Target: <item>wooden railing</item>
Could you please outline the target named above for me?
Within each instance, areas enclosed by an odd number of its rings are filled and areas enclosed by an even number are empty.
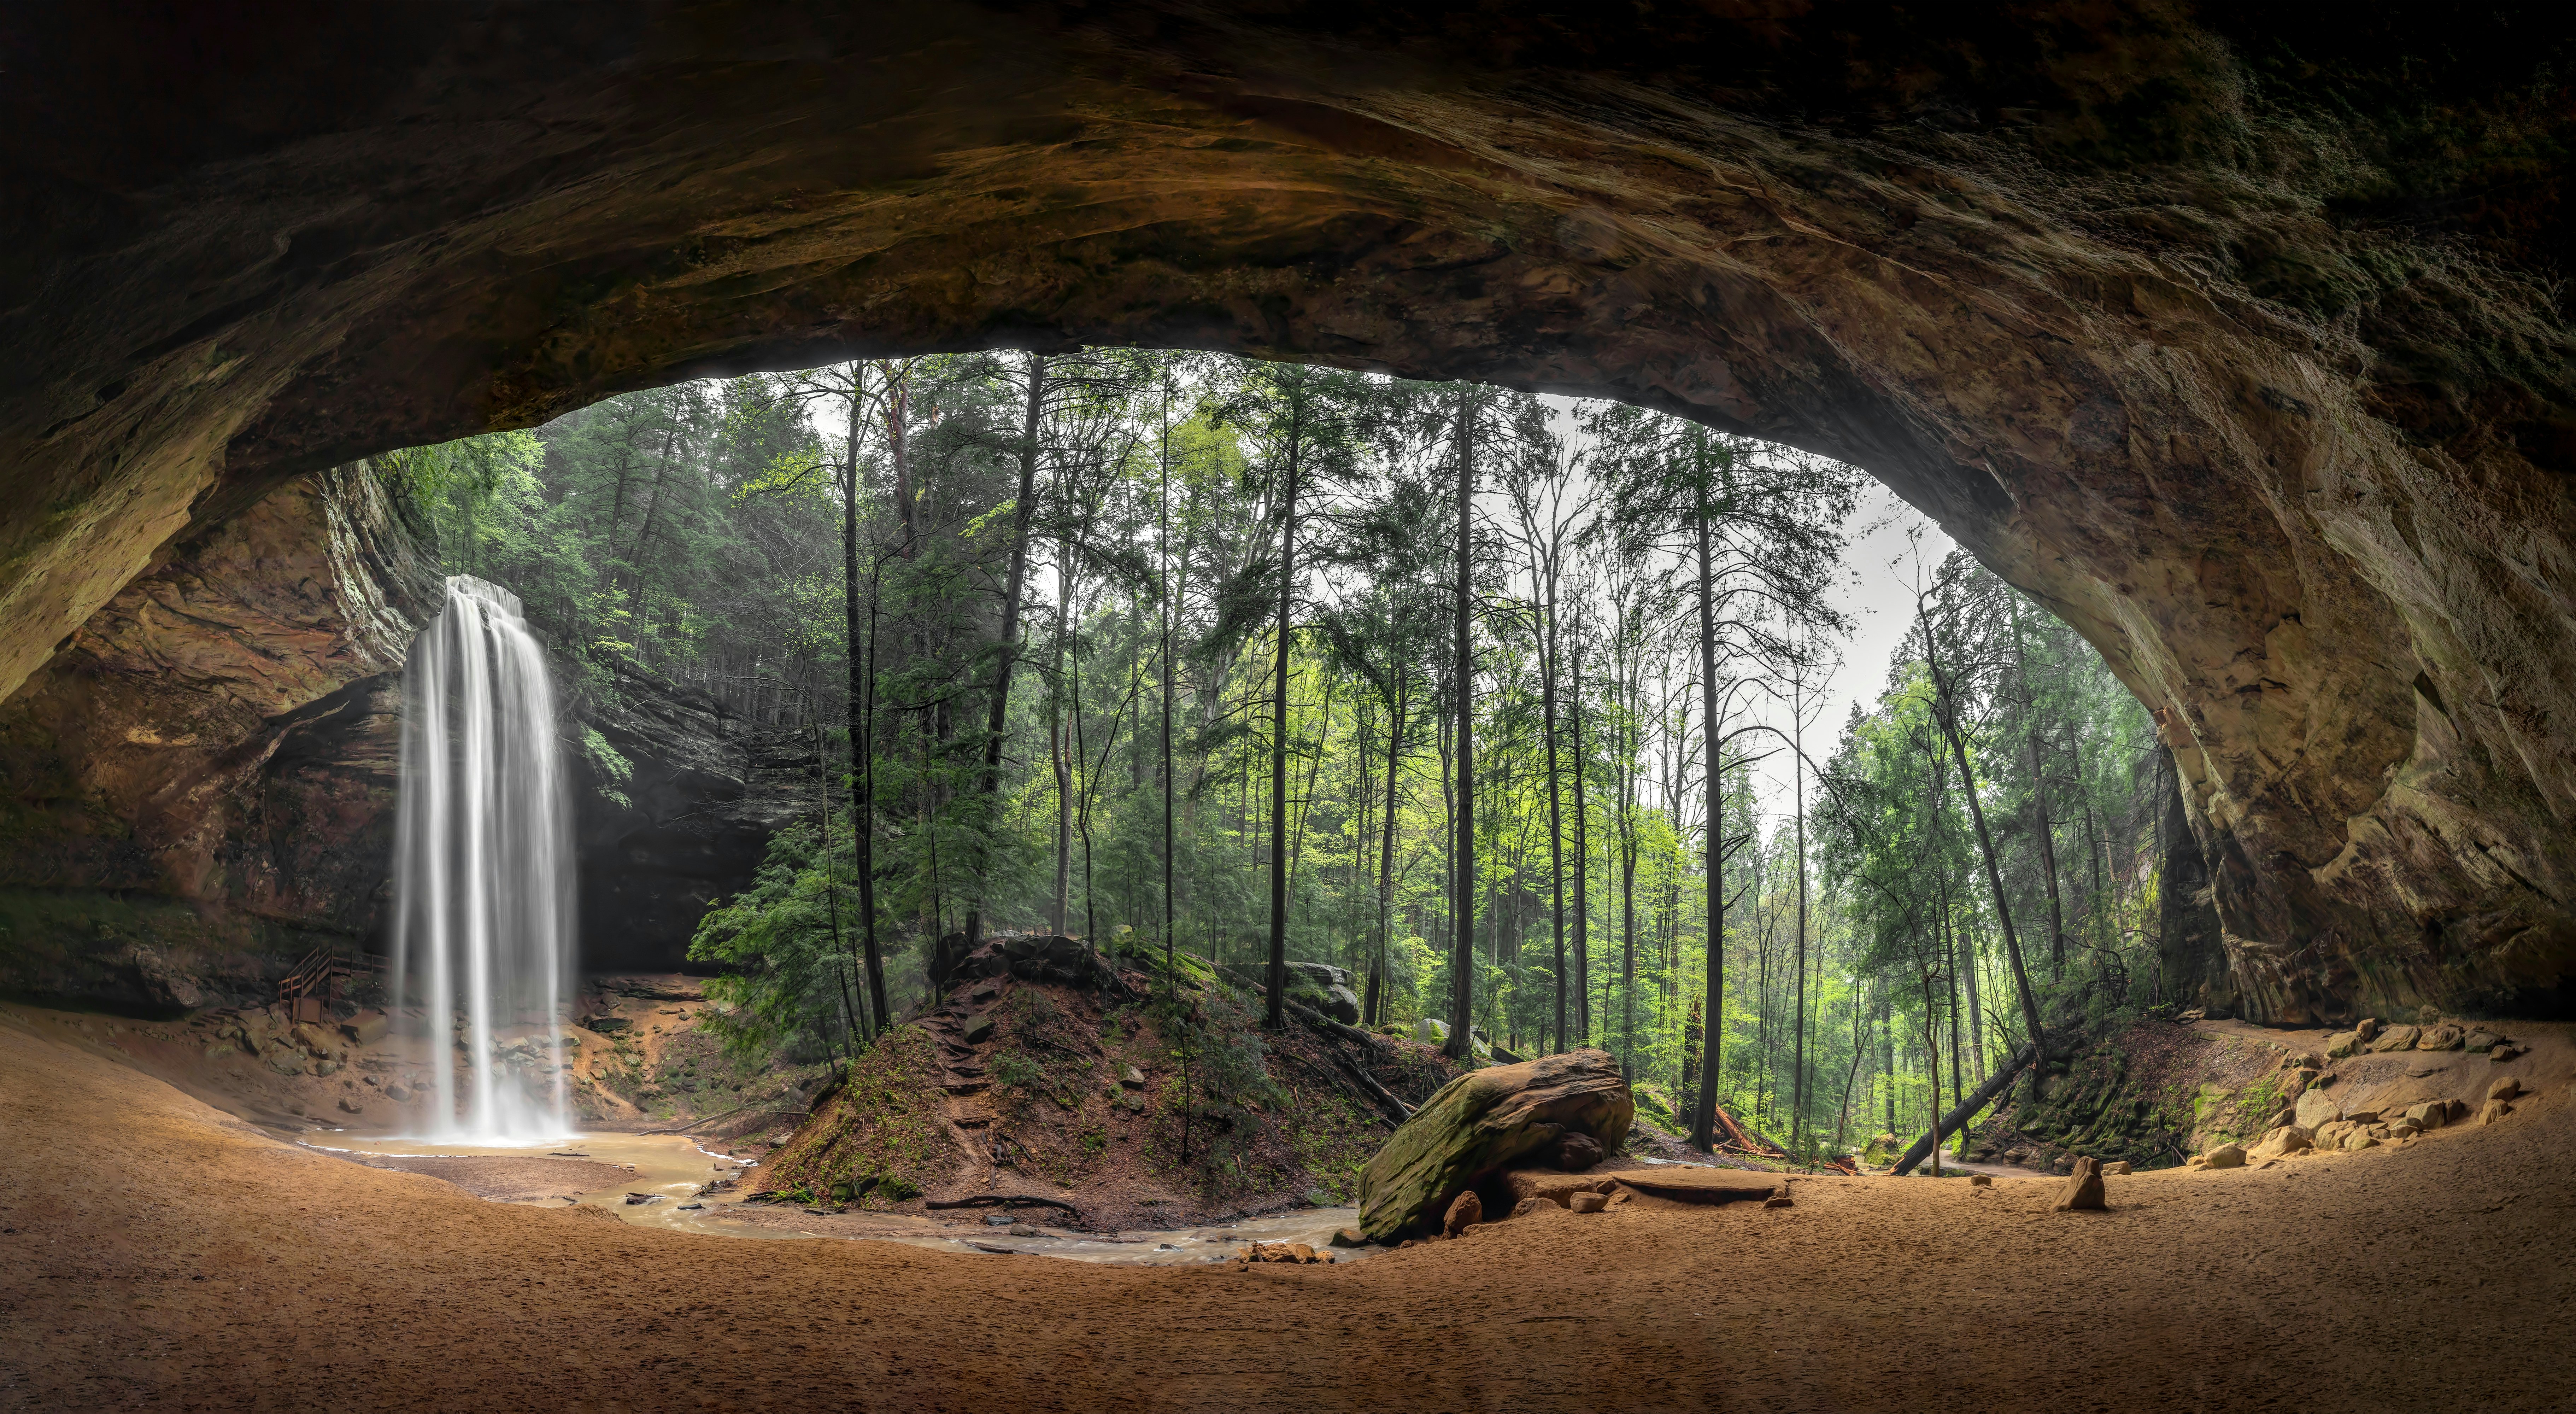
[[[375,972],[381,964],[362,953],[352,959],[342,957],[337,944],[323,944],[308,952],[279,984],[279,998],[293,1022],[323,1023],[328,1005],[342,1000],[342,980],[364,972]]]

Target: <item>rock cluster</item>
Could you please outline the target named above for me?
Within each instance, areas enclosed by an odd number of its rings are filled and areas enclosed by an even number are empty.
[[[1266,1243],[1254,1242],[1239,1251],[1236,1261],[1238,1266],[1268,1263],[1285,1264],[1333,1264],[1338,1259],[1330,1252],[1318,1253],[1310,1244],[1291,1242]]]
[[[1560,1143],[1568,1134],[1583,1134],[1607,1148],[1624,1135],[1635,1113],[1634,1100],[1612,1057],[1599,1050],[1579,1050],[1525,1062],[1468,1071],[1428,1099],[1363,1168],[1359,1186],[1360,1225],[1373,1240],[1388,1241],[1437,1221],[1482,1180],[1517,1165],[1533,1154],[1561,1154]]]

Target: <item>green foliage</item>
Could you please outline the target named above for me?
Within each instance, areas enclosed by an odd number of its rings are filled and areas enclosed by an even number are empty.
[[[635,392],[527,432],[396,454],[378,466],[430,508],[448,564],[515,588],[587,710],[614,710],[647,674],[713,695],[726,723],[818,738],[832,819],[780,831],[753,887],[709,911],[691,955],[719,966],[730,1045],[847,1054],[862,923],[874,922],[898,1014],[922,987],[919,959],[974,909],[987,931],[1048,926],[1091,935],[1151,976],[1144,1026],[1194,1057],[1193,1105],[1230,1115],[1273,1102],[1268,1054],[1215,973],[1267,958],[1270,858],[1285,855],[1287,955],[1351,968],[1380,1025],[1445,1014],[1462,936],[1474,1024],[1506,1049],[1608,1045],[1682,1126],[1694,1005],[1719,1044],[1716,1095],[1774,1137],[1913,1123],[1931,1099],[1930,1047],[1945,1096],[1976,1080],[2024,1029],[1962,781],[1942,750],[1927,648],[1939,655],[2033,984],[2056,1018],[2112,1026],[2154,994],[2156,754],[2151,727],[2089,647],[1965,559],[1938,567],[1882,697],[1832,747],[1808,733],[1807,822],[1763,813],[1755,772],[1783,773],[1789,745],[1756,726],[1756,703],[1810,692],[1841,623],[1829,594],[1858,477],[1850,468],[1645,410],[1192,354],[1094,350],[874,361]],[[1063,1107],[1090,1083],[1035,1015],[996,1076],[1004,1089]],[[1475,712],[1476,857],[1455,860],[1458,702]],[[1453,554],[1471,534],[1469,681],[1455,681]],[[859,917],[852,786],[871,791],[874,919]],[[612,802],[629,791],[633,765],[591,731],[580,756]],[[1470,527],[1454,523],[1461,445],[1485,494]],[[1016,557],[1026,570],[1016,638],[1001,643],[1001,592]],[[1283,585],[1278,558],[1294,467],[1300,571]],[[1711,734],[1700,677],[1713,658],[1722,720]],[[1284,741],[1274,737],[1275,670],[1288,663]],[[1007,660],[1011,685],[992,738],[991,687]],[[1285,811],[1271,805],[1271,760],[1285,749]],[[1287,1160],[1243,1147],[1223,1158],[1258,1170]],[[1164,735],[1173,797],[1166,897]],[[1449,884],[1463,872],[1474,901],[1461,919]],[[1714,949],[1726,994],[1704,995]]]

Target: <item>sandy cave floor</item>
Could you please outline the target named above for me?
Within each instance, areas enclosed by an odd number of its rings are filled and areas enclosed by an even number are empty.
[[[1595,1217],[1552,1211],[1351,1266],[1106,1268],[1021,1256],[951,1256],[882,1243],[744,1241],[640,1228],[559,1211],[486,1202],[434,1177],[358,1166],[284,1144],[108,1057],[0,1024],[0,1406],[51,1409],[1274,1409],[1551,1410],[2030,1408],[2537,1409],[2566,1406],[2576,1292],[2576,1112],[2561,1085],[2492,1129],[2444,1130],[2408,1145],[2220,1173],[2161,1173],[2111,1179],[2111,1213],[2054,1214],[2049,1180],[1798,1179],[1794,1209],[1631,1204]]]

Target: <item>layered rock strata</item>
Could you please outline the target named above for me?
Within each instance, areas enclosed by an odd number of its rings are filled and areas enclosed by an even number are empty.
[[[17,891],[5,983],[17,990],[176,1006],[256,994],[290,956],[323,941],[367,934],[382,908],[399,766],[400,671],[412,636],[439,608],[439,574],[416,514],[363,467],[343,467],[293,482],[172,552],[99,609],[0,710],[0,888]]]

